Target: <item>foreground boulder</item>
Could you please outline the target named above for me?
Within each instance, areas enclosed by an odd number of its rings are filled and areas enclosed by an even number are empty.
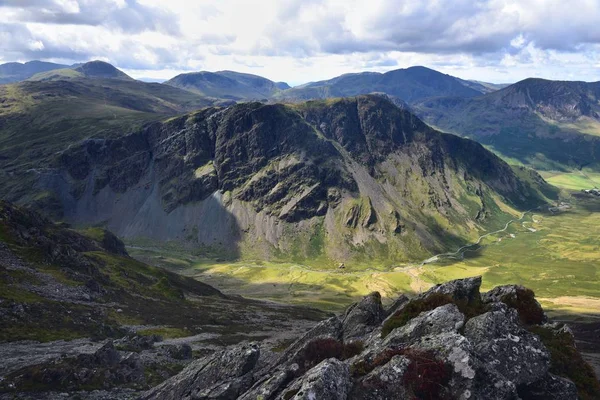
[[[574,346],[568,328],[555,324],[548,324],[546,317],[530,290],[519,286],[504,286],[480,295],[481,277],[453,281],[436,287],[414,298],[398,301],[386,312],[382,306],[379,294],[374,292],[349,308],[340,318],[334,317],[322,322],[294,343],[278,357],[265,355],[265,361],[261,363],[259,350],[251,346],[233,348],[224,353],[196,361],[182,372],[145,394],[142,399],[259,399],[263,400],[316,399],[382,399],[556,399],[567,400],[600,398],[600,386]]]

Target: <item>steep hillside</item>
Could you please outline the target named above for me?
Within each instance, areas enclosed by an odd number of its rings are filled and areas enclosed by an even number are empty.
[[[272,338],[303,330],[308,325],[325,318],[325,313],[304,308],[270,304],[224,295],[216,289],[199,281],[141,263],[129,257],[122,242],[109,232],[98,228],[76,231],[63,224],[56,224],[31,211],[0,201],[0,356],[0,398],[8,393],[108,389],[118,386],[136,389],[149,388],[181,370],[194,355],[212,353],[221,343],[235,343],[245,340],[265,341],[273,346]],[[154,344],[171,338],[179,340],[155,348]],[[103,398],[125,398],[117,393]],[[30,398],[43,398],[39,394],[32,394]],[[106,342],[106,338],[119,339]]]
[[[205,96],[235,100],[257,100],[269,98],[281,90],[290,88],[286,83],[281,82],[277,83],[256,75],[240,73],[231,71],[226,71],[212,72],[202,71],[200,72],[188,73],[179,75],[169,80],[165,84],[194,92]]]
[[[411,106],[427,122],[444,130],[474,138],[484,144],[492,146],[497,152],[520,162],[542,169],[553,169],[589,167],[596,169],[600,168],[600,83],[550,81],[538,79],[528,79],[476,99],[442,98],[425,100]]]
[[[118,137],[140,128],[145,123],[210,105],[214,101],[183,90],[158,84],[145,83],[132,80],[108,79],[77,79],[40,82],[24,82],[17,84],[0,86],[0,184],[3,188],[3,195],[11,198],[20,197],[30,193],[37,171],[48,167],[50,160],[55,158],[57,153],[85,138],[93,137],[97,138]],[[15,173],[20,175],[18,180],[11,177]]]
[[[311,83],[300,86],[275,94],[275,99],[290,101],[300,101],[338,97],[342,97],[379,92],[397,97],[409,103],[427,98],[441,96],[458,96],[468,98],[478,96],[489,91],[478,83],[470,82],[423,67],[411,67],[406,69],[399,69],[382,74],[370,72],[343,75],[330,80]]]
[[[152,124],[125,136],[111,139],[92,137],[71,145],[35,175],[34,196],[30,187],[26,197],[40,208],[52,209],[69,221],[90,225],[103,223],[120,235],[130,238],[145,237],[153,240],[186,242],[200,250],[217,249],[230,257],[310,260],[332,265],[338,261],[378,259],[388,263],[428,256],[432,252],[473,239],[481,229],[504,225],[511,208],[529,208],[545,201],[540,189],[551,195],[541,178],[526,170],[515,171],[476,142],[434,131],[409,112],[397,107],[384,96],[372,96],[312,102],[292,106],[247,103],[224,108],[209,108],[164,122]],[[20,201],[19,192],[7,193]]]
[[[112,65],[102,61],[91,61],[83,64],[67,68],[51,70],[46,72],[41,72],[30,77],[29,80],[38,81],[59,80],[83,78],[96,79],[109,79],[132,80],[132,78]]]
[[[19,82],[27,79],[36,74],[54,70],[68,68],[68,66],[64,65],[39,61],[30,61],[26,63],[19,63],[13,62],[0,65],[0,84]]]

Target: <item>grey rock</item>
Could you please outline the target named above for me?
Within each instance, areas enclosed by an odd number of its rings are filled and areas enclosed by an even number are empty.
[[[252,372],[256,366],[260,353],[259,349],[255,344],[237,346],[223,352],[192,362],[180,373],[147,392],[140,398],[144,400],[156,399],[165,400],[194,399],[236,399],[244,392],[249,389],[253,382]]]
[[[530,333],[521,327],[518,322],[518,315],[515,309],[510,310],[489,312],[471,319],[466,323],[464,335],[473,343],[476,353],[492,365],[498,372],[517,385],[532,383],[542,378],[548,371],[550,364],[550,354],[537,336]]]
[[[376,400],[399,399],[409,398],[409,394],[406,388],[402,384],[402,379],[407,370],[410,363],[409,359],[400,355],[396,355],[390,359],[390,361],[384,365],[376,368],[354,385],[350,398],[358,400]]]
[[[577,389],[574,383],[567,379],[556,376],[552,374],[547,374],[540,380],[530,385],[520,388],[518,392],[521,398],[528,400],[577,400],[578,398]]]
[[[520,285],[506,285],[496,287],[482,295],[482,299],[485,303],[500,302],[504,303],[512,307],[516,305],[521,321],[527,324],[541,324],[548,320],[541,305],[536,299],[533,291]]]
[[[426,292],[419,296],[421,298],[425,298],[434,293],[446,294],[452,297],[456,301],[465,300],[469,302],[474,301],[481,300],[480,289],[482,281],[482,277],[480,276],[475,277],[455,280],[434,286]]]
[[[275,371],[267,375],[257,382],[255,384],[250,390],[240,397],[240,400],[254,400],[258,399],[267,400],[275,399],[277,394],[281,392],[297,375],[299,371],[299,367],[297,364],[293,364],[283,370]]]
[[[342,323],[343,339],[345,341],[363,336],[373,330],[375,326],[379,325],[384,318],[385,314],[381,301],[381,296],[378,292],[374,292],[364,297],[360,302],[351,305],[347,310]]]
[[[331,339],[340,340],[342,337],[342,324],[337,316],[334,316],[321,322],[299,339],[287,348],[286,350],[277,361],[276,364],[293,364],[304,351],[309,343],[317,339]]]
[[[479,358],[474,347],[466,337],[454,332],[448,332],[434,335],[424,336],[410,347],[414,349],[431,352],[444,362],[452,367],[452,377],[448,388],[453,398],[461,399],[481,399],[492,400],[517,399],[516,385],[495,370],[494,365],[488,364],[486,359]]]
[[[336,359],[329,359],[323,361],[306,373],[299,383],[299,387],[298,392],[291,398],[295,400],[343,400],[347,399],[352,385],[349,368],[346,364]]]
[[[408,296],[402,294],[385,310],[386,314],[386,317],[393,314],[396,311],[402,306],[404,305],[410,300]]]
[[[452,304],[447,304],[430,311],[421,313],[419,316],[412,319],[404,326],[395,329],[383,340],[383,345],[387,347],[404,343],[410,342],[423,336],[448,332],[456,332],[463,327],[465,318],[456,305]]]

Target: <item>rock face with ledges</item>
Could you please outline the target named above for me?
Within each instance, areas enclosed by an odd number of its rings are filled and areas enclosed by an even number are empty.
[[[322,322],[295,342],[273,362],[260,363],[241,346],[221,357],[217,356],[195,362],[182,373],[152,390],[144,399],[171,398],[173,392],[186,398],[253,399],[269,400],[292,399],[378,400],[389,399],[474,399],[501,400],[524,399],[578,399],[578,393],[595,393],[593,388],[574,384],[566,375],[558,376],[552,372],[557,366],[550,361],[557,348],[549,347],[533,332],[537,329],[547,329],[558,334],[565,330],[557,324],[533,325],[523,324],[518,305],[506,297],[508,304],[495,294],[514,291],[506,287],[494,290],[482,300],[480,293],[481,277],[449,282],[438,286],[412,299],[398,302],[387,319],[378,294],[372,293],[348,308],[341,319],[334,317]],[[395,324],[390,331],[385,324]]]
[[[426,257],[472,237],[474,231],[487,229],[491,210],[501,213],[495,202],[530,208],[545,202],[537,187],[520,178],[510,166],[475,142],[433,130],[408,111],[400,108],[384,96],[370,95],[351,98],[291,105],[250,102],[224,108],[210,107],[182,116],[144,126],[132,132],[111,138],[91,138],[72,144],[57,155],[52,165],[52,173],[40,175],[39,189],[45,191],[68,221],[85,225],[104,224],[121,237],[138,237],[214,247],[236,258],[242,250],[267,259],[294,253],[296,260],[322,256],[332,263],[353,261],[362,256],[383,256],[391,262]],[[452,236],[442,232],[431,215],[444,219],[443,225],[452,227]]]

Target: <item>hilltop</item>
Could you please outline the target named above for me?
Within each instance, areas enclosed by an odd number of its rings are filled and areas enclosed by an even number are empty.
[[[288,84],[281,82],[277,83],[256,75],[240,73],[232,71],[224,71],[214,72],[203,71],[181,74],[165,82],[164,84],[191,91],[199,94],[205,96],[234,100],[258,100],[270,98],[281,90],[290,89]]]
[[[469,98],[478,96],[489,91],[489,89],[476,82],[465,81],[455,77],[424,67],[417,66],[404,69],[399,69],[383,73],[368,72],[352,74],[346,74],[329,80],[310,83],[292,88],[275,94],[274,98],[278,100],[293,101],[303,101],[313,99],[318,99],[353,96],[378,92],[397,97],[404,101],[409,103],[426,98],[442,96],[457,96]]]
[[[38,73],[30,77],[29,80],[36,81],[59,80],[84,78],[91,79],[109,79],[132,80],[134,79],[112,65],[102,61],[91,61],[86,63],[67,68],[59,69],[55,69],[45,72]]]
[[[427,122],[446,131],[464,135],[490,146],[499,153],[518,162],[542,169],[588,168],[600,169],[600,156],[598,144],[600,140],[600,83],[553,81],[538,79],[527,79],[495,92],[473,99],[450,97],[424,100],[410,106]]]
[[[25,63],[21,63],[13,62],[0,65],[0,84],[19,82],[27,79],[36,74],[54,70],[68,68],[68,66],[60,64],[38,61],[30,61]]]

